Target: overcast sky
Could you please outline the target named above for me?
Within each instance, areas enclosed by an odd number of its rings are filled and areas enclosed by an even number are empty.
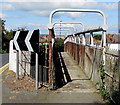
[[[55,0],[29,0],[29,2],[25,2],[28,0],[21,0],[22,2],[19,1],[15,2],[15,0],[5,0],[0,2],[1,7],[0,17],[5,20],[6,20],[6,29],[10,30],[10,29],[14,30],[22,27],[27,29],[29,30],[40,29],[42,34],[47,33],[48,33],[48,29],[49,17],[50,14],[53,10],[62,8],[77,9],[97,9],[103,11],[106,15],[107,19],[107,23],[109,28],[107,33],[118,33],[118,0],[106,0],[106,3],[104,0],[104,2],[100,0]],[[103,18],[101,15],[90,13],[82,13],[84,12],[78,13],[73,13],[69,12],[71,13],[56,13],[53,18],[53,22],[60,22],[58,21],[67,22],[81,22],[85,25],[85,29],[95,28],[103,24]],[[75,26],[77,31],[81,31],[81,26],[79,25],[77,25]]]

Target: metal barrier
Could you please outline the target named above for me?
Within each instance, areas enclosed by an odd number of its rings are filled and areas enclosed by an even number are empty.
[[[82,22],[55,22],[54,24],[53,22],[53,26],[54,28],[56,24],[78,24],[82,26],[82,31],[84,31],[84,26]]]
[[[65,43],[65,48],[69,47],[67,46],[67,42],[68,43],[70,44],[70,42],[72,47],[70,48],[69,49],[69,51],[74,49],[73,53],[72,51],[71,53],[73,57],[74,55],[75,59],[74,57],[75,60],[77,58],[75,57],[76,53],[74,51],[78,50],[79,49],[76,44],[76,43],[78,39],[78,43],[82,45],[83,45],[83,46],[81,46],[83,50],[82,51],[84,50],[84,46],[85,45],[86,45],[85,35],[86,33],[90,33],[91,37],[90,35],[90,46],[94,46],[93,39],[93,33],[96,32],[100,32],[100,30],[103,34],[102,37],[101,48],[103,49],[102,58],[103,56],[104,66],[105,64],[105,59],[106,43],[106,37],[107,25],[106,18],[105,14],[101,11],[100,10],[86,9],[58,9],[54,10],[50,15],[49,20],[49,28],[48,26],[49,32],[49,43],[50,41],[49,46],[49,80],[51,84],[53,81],[52,76],[53,64],[52,66],[53,61],[52,58],[53,60],[54,40],[55,36],[54,31],[54,25],[57,24],[62,24],[62,22],[57,23],[53,23],[52,21],[53,19],[53,15],[58,12],[83,12],[94,13],[98,13],[103,16],[103,25],[98,28],[90,30],[84,31],[84,27],[83,26],[83,31],[81,32],[75,33],[71,35],[69,35],[65,38],[64,45]],[[78,36],[82,35],[82,40],[81,42],[81,38]],[[73,47],[74,45],[77,47]],[[81,53],[82,55],[82,52]]]

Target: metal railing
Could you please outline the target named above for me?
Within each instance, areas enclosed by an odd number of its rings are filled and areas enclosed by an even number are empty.
[[[76,43],[77,41],[77,37],[79,41],[79,45],[80,44],[86,45],[86,41],[85,36],[88,32],[90,35],[90,46],[94,46],[93,33],[96,32],[102,32],[101,48],[103,49],[102,55],[104,63],[105,66],[105,61],[106,61],[105,57],[106,45],[106,32],[108,27],[107,26],[107,21],[106,16],[103,12],[99,10],[89,9],[57,9],[53,11],[52,11],[49,18],[49,31],[51,39],[51,42],[53,46],[54,44],[54,37],[55,39],[54,28],[55,24],[63,24],[61,23],[63,22],[53,23],[53,17],[55,13],[62,12],[85,12],[92,13],[96,13],[100,14],[103,18],[103,25],[98,28],[85,31],[84,32],[84,28],[83,26],[83,31],[76,33],[72,33],[74,34],[68,35],[65,39],[64,45],[65,44],[68,42]],[[50,53],[55,49],[51,48],[50,52],[51,51]],[[79,38],[80,34],[82,37],[82,42],[81,40],[80,36]],[[49,58],[52,59],[52,58],[53,57]],[[67,22],[66,24],[68,24]],[[49,46],[51,47],[51,45]]]

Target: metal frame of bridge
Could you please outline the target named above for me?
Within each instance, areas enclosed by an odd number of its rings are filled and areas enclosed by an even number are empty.
[[[54,23],[53,22],[53,16],[55,13],[62,12],[83,12],[94,13],[98,13],[103,16],[103,25],[98,28],[90,30],[84,31],[84,30],[81,32],[75,33],[67,36],[65,40],[65,44],[67,41],[71,41],[67,39],[70,37],[75,39],[73,40],[76,41],[76,37],[79,37],[81,35],[82,35],[82,40],[83,40],[82,44],[86,45],[85,39],[85,35],[86,33],[90,33],[91,35],[91,45],[93,45],[93,32],[98,32],[102,31],[103,34],[102,39],[101,47],[103,48],[103,60],[105,65],[105,59],[106,43],[106,32],[108,27],[107,26],[106,16],[103,12],[99,10],[89,9],[57,9],[53,11],[52,11],[49,18],[49,28],[48,26],[49,32],[49,72],[48,70],[49,74],[49,82],[52,86],[53,84],[52,76],[53,70],[52,72],[53,68],[53,65],[52,67],[53,61],[53,54],[52,56],[53,52],[53,48],[55,35],[54,34],[54,25],[56,24],[60,24],[64,22]],[[79,42],[80,42],[80,38],[79,38]]]

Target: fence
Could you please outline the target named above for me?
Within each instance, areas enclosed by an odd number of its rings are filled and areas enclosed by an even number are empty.
[[[48,46],[49,48],[48,43],[40,43],[38,56],[39,60],[38,59],[39,69],[39,82],[43,84],[44,85],[46,85],[48,81],[48,65],[49,67],[48,61],[49,55],[48,54],[49,50]],[[30,66],[31,64],[30,72],[30,76],[33,78],[35,78],[35,53],[31,53],[31,62]]]

